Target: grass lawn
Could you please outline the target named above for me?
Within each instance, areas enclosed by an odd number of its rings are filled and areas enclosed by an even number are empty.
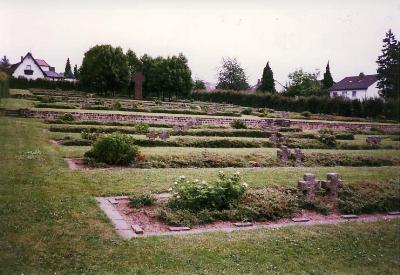
[[[171,179],[180,174],[209,178],[215,175],[214,169],[166,169],[140,170],[134,169],[81,172],[71,171],[67,168],[59,148],[49,143],[47,133],[41,131],[42,124],[30,119],[0,117],[0,201],[0,274],[51,274],[58,273],[73,274],[82,273],[89,274],[132,273],[180,274],[184,273],[213,274],[220,273],[237,274],[284,273],[397,274],[400,267],[399,255],[400,249],[400,220],[365,223],[355,223],[274,229],[263,229],[230,233],[212,233],[181,236],[155,237],[126,241],[117,237],[110,223],[98,207],[94,197],[103,194],[128,194],[140,191],[164,191],[171,183]],[[293,185],[308,168],[279,168],[275,169],[238,169],[253,187],[279,183]],[[343,175],[345,181],[354,182],[365,180],[399,178],[399,167],[361,168],[336,167],[335,170]],[[322,176],[333,168],[313,168],[312,171]]]

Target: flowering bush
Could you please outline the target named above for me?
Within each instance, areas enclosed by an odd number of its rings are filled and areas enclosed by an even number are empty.
[[[210,210],[217,210],[228,209],[233,205],[237,205],[239,201],[245,193],[247,187],[247,183],[242,182],[239,172],[232,175],[226,175],[222,172],[219,172],[217,181],[213,183],[207,183],[206,181],[192,180],[188,180],[185,176],[181,176],[174,184],[170,191],[173,191],[173,196],[169,202],[169,206],[173,209],[186,209],[196,211],[207,209]]]

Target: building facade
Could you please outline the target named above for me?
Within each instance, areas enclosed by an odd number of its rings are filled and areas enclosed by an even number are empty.
[[[336,83],[328,90],[331,97],[344,97],[350,99],[357,99],[361,101],[367,99],[380,97],[379,89],[377,87],[377,79],[376,75],[365,75],[362,73],[360,73],[359,76],[355,76],[347,77],[340,81]]]

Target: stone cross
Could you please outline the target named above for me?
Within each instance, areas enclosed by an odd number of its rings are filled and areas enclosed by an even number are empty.
[[[281,147],[277,152],[277,157],[279,161],[286,162],[288,161],[290,154],[290,150],[286,147],[288,146],[281,146]]]
[[[165,141],[170,137],[168,131],[164,130],[159,134],[160,140],[161,138],[164,142]]]
[[[269,141],[275,145],[277,144],[279,140],[276,134],[275,133],[273,134],[269,137]]]
[[[300,166],[302,162],[304,159],[304,154],[300,148],[296,148],[294,151],[295,164],[296,166]]]
[[[175,132],[179,132],[183,130],[182,129],[179,125],[174,125],[173,128],[174,133]]]
[[[157,134],[154,130],[150,130],[146,135],[146,137],[150,139],[150,140],[154,140],[157,136]]]
[[[135,86],[135,92],[134,99],[137,100],[142,100],[143,98],[142,89],[142,85],[145,80],[145,78],[141,72],[135,72],[132,77],[133,82],[134,80]]]
[[[279,137],[279,143],[284,144],[286,144],[288,141],[288,136],[282,135]]]
[[[382,138],[381,137],[373,136],[368,136],[366,139],[366,143],[367,141],[368,145],[373,146],[379,146],[381,142]]]
[[[331,200],[336,201],[338,196],[338,189],[342,187],[342,181],[339,179],[339,175],[336,173],[328,173],[327,175],[327,179],[326,181],[322,181],[322,188],[328,191],[328,195],[330,199]]]
[[[281,112],[280,113],[280,117],[283,118],[287,118],[288,116],[288,112],[283,112],[285,111]]]
[[[298,189],[303,192],[307,199],[311,201],[315,199],[315,191],[319,189],[320,187],[320,182],[315,180],[315,175],[311,173],[305,173],[302,181],[298,181]]]

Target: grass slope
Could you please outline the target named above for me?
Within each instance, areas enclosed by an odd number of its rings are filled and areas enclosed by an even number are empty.
[[[32,120],[0,117],[0,221],[0,274],[47,274],[61,273],[70,274],[83,273],[87,274],[132,273],[180,274],[185,273],[214,274],[223,272],[228,274],[247,273],[315,273],[396,274],[400,267],[398,256],[400,252],[399,221],[285,228],[281,229],[265,229],[241,232],[204,234],[172,237],[158,237],[126,241],[117,237],[110,224],[95,202],[94,196],[104,193],[128,193],[140,190],[158,190],[169,184],[170,171],[144,171],[136,175],[136,171],[73,172],[68,169],[54,146],[49,144],[47,134],[40,130],[40,124]],[[245,177],[257,174],[254,186],[285,181],[293,182],[303,173],[302,168],[272,169],[251,170]],[[338,168],[339,172],[345,174],[349,170],[349,178],[356,180],[357,176],[363,175],[372,180],[385,175],[398,176],[398,168],[380,168],[356,169]],[[176,173],[206,175],[210,174],[208,170],[188,170],[170,170]],[[318,173],[328,172],[322,169]]]

